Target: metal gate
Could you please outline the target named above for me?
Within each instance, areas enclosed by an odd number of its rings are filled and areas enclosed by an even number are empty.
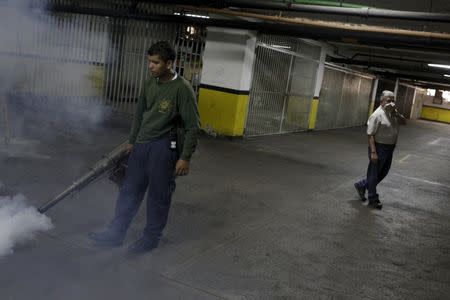
[[[261,35],[258,39],[255,56],[249,106],[245,130],[245,136],[251,136],[286,133],[304,130],[308,128],[308,120],[311,101],[313,97],[320,52],[320,47],[295,38],[266,35]]]
[[[165,39],[173,42],[175,40],[177,27],[173,25],[161,24],[121,19],[114,19],[109,22],[107,43],[105,51],[106,55],[103,72],[104,74],[103,95],[108,104],[121,111],[128,112],[132,112],[134,108],[134,104],[140,95],[143,81],[147,75],[146,49],[153,43],[158,40]]]
[[[328,129],[348,127],[361,125],[366,122],[368,113],[373,82],[373,76],[368,74],[361,73],[330,64],[326,63],[321,90],[316,123],[316,129]]]
[[[202,59],[205,46],[206,36],[206,28],[198,26],[188,25],[180,25],[178,28],[178,35],[177,33],[175,48],[177,52],[176,72],[190,82],[197,96],[199,89],[201,80],[202,68],[203,64]]]
[[[396,105],[399,112],[408,119],[410,119],[416,90],[415,87],[410,86],[402,84],[399,84],[398,87],[396,99]]]
[[[13,31],[7,42],[2,42],[0,46],[0,61],[5,71],[22,69],[21,75],[13,71],[15,77],[8,86],[2,87],[2,90],[12,90],[16,93],[26,93],[34,96],[32,101],[46,101],[55,106],[62,102],[95,103],[107,105],[118,111],[132,113],[136,102],[141,92],[142,83],[149,74],[147,70],[146,51],[151,44],[159,40],[166,40],[173,44],[177,52],[176,70],[194,85],[196,92],[200,83],[203,50],[205,41],[205,29],[198,26],[154,22],[68,13],[46,13],[37,11],[23,17],[20,26],[21,30]],[[140,9],[154,11],[155,4],[141,4]],[[2,16],[5,23],[14,26],[13,20],[5,20],[7,14],[4,9]],[[54,0],[49,2],[70,3],[63,0],[59,1]]]

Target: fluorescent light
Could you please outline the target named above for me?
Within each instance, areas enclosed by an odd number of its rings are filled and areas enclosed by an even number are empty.
[[[186,14],[186,16],[199,18],[203,18],[207,19],[211,17],[203,15],[190,14]]]
[[[436,67],[441,68],[450,69],[450,65],[437,64],[433,64],[429,63],[428,66],[432,67]]]
[[[450,75],[448,74],[444,74],[444,77],[449,77],[450,79]]]
[[[186,15],[184,16],[199,18],[208,19],[211,17],[204,15],[191,14],[187,13],[183,15]],[[181,13],[175,12],[174,15],[181,16]]]
[[[184,14],[184,16],[195,18],[208,19],[209,19],[209,16],[200,15],[188,14]],[[172,13],[176,16],[181,16],[181,13]]]
[[[272,47],[277,48],[291,49],[291,47],[289,46],[275,45],[271,45]]]

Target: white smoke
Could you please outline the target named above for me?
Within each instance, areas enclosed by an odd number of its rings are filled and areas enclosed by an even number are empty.
[[[0,196],[0,257],[12,253],[15,246],[30,240],[33,239],[36,232],[50,230],[53,226],[51,220],[46,216],[38,212],[36,208],[27,205],[25,196],[19,194],[14,196]]]
[[[108,34],[92,25],[92,30],[78,34],[86,25],[80,16],[65,14],[56,14],[45,11],[45,1],[27,0],[7,0],[0,3],[0,138],[8,133],[11,137],[20,138],[26,136],[39,138],[55,127],[61,130],[71,129],[80,134],[89,129],[94,128],[108,117],[110,110],[101,103],[103,95],[103,82],[105,69],[102,65],[105,61],[105,49],[108,42]],[[42,129],[36,128],[31,131],[28,125],[37,118],[46,118]],[[55,134],[50,132],[47,136],[51,137]]]

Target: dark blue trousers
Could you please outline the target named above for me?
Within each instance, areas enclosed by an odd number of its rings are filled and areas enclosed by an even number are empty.
[[[163,230],[167,222],[169,210],[171,202],[171,198],[176,186],[175,181],[175,166],[179,155],[175,149],[170,149],[170,137],[161,137],[146,143],[136,143],[133,148],[128,161],[128,166],[124,182],[120,190],[115,209],[115,215],[110,225],[109,229],[124,235],[137,212],[147,190],[147,205],[146,209],[147,221],[144,231],[144,237],[154,240],[155,239],[159,240]]]
[[[363,187],[368,190],[368,199],[370,202],[378,200],[379,196],[376,189],[377,185],[385,178],[389,171],[392,162],[393,152],[395,148],[395,145],[387,144],[375,143],[378,160],[376,163],[369,161],[369,165],[367,171],[367,178],[363,179],[357,183],[358,186]],[[371,155],[371,151],[369,146],[369,159],[370,160]]]

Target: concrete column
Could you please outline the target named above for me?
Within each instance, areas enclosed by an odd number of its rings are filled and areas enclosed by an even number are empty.
[[[252,77],[253,64],[255,56],[256,40],[256,32],[245,30],[224,28],[208,27],[203,60],[201,83],[199,94],[199,110],[202,127],[207,133],[215,135],[236,136],[242,136],[244,132],[244,127],[248,109],[250,88]]]
[[[326,48],[322,46],[321,51],[319,65],[316,75],[316,79],[314,92],[314,96],[311,103],[310,110],[308,128],[310,130],[314,129],[317,117],[320,93],[323,81],[324,72],[325,66],[326,52]]]
[[[399,83],[399,78],[397,78],[396,81],[394,92],[395,100],[397,97],[397,95]]]

